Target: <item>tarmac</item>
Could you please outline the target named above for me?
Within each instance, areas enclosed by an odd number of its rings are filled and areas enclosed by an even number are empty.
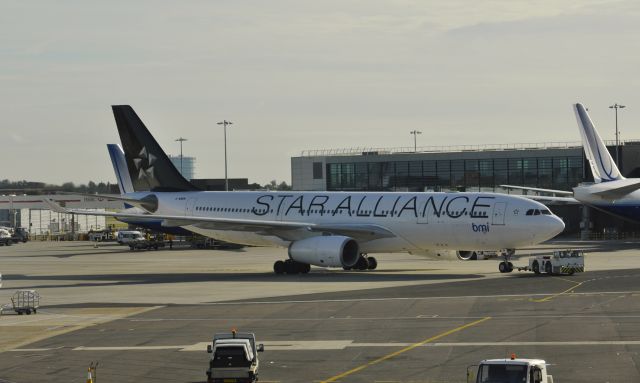
[[[225,251],[182,249],[132,252],[114,244],[102,244],[97,248],[86,242],[33,242],[0,248],[0,269],[3,285],[0,291],[0,304],[7,303],[16,289],[36,289],[43,297],[37,315],[19,316],[6,311],[0,318],[0,382],[61,382],[84,381],[89,363],[98,362],[98,382],[204,382],[209,357],[205,347],[214,334],[235,328],[256,333],[258,341],[266,346],[260,356],[260,382],[466,382],[467,367],[483,359],[509,357],[513,352],[519,357],[546,359],[555,382],[640,382],[640,260],[638,256],[639,241],[591,242],[559,241],[519,252],[524,256],[514,264],[525,265],[526,255],[547,252],[554,248],[585,248],[587,272],[568,276],[538,276],[527,272],[498,273],[496,260],[472,261],[435,261],[405,254],[377,254],[378,270],[362,272],[313,268],[309,275],[273,275],[272,263],[287,256],[284,249],[250,248]]]

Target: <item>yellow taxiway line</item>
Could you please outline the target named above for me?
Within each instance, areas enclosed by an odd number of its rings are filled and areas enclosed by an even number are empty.
[[[583,284],[585,282],[577,282],[567,279],[562,278],[558,278],[558,279],[572,283],[576,284],[575,285],[568,289],[556,294],[548,296],[544,298],[538,299],[530,299],[531,302],[541,303],[542,302],[546,302],[551,300],[562,295],[572,292],[575,289]]]
[[[340,379],[360,371],[366,368],[397,356],[413,349],[460,331],[479,324],[491,319],[491,317],[486,317],[481,319],[458,327],[439,334],[419,342],[413,344],[402,349],[386,355],[362,365],[361,365],[343,373],[339,374],[322,381],[321,383],[328,383],[337,381]]]

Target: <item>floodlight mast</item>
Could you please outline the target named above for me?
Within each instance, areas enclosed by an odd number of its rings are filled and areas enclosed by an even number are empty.
[[[229,191],[228,181],[227,160],[227,145],[226,138],[227,134],[226,133],[227,129],[227,125],[231,125],[234,124],[230,121],[224,120],[223,121],[216,123],[219,125],[223,125],[224,129],[224,143],[225,163],[225,191]]]

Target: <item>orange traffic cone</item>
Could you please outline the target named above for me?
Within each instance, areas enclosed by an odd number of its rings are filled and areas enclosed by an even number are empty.
[[[88,373],[86,383],[92,383],[94,382],[92,377],[91,368],[88,368]]]

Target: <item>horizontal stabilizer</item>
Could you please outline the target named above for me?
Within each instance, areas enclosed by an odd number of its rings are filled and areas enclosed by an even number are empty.
[[[608,187],[600,191],[594,191],[591,193],[605,199],[618,199],[627,195],[639,189],[640,189],[640,179],[626,179],[624,180],[616,181],[614,185],[617,187],[612,188],[609,186],[614,186],[610,183],[604,184]]]
[[[95,198],[109,200],[121,201],[128,204],[142,209],[148,212],[155,212],[158,207],[158,203],[157,198],[154,194],[150,194],[140,199],[137,199],[108,194],[95,194],[87,193],[65,192],[57,192],[57,194],[63,194],[78,195]]]

